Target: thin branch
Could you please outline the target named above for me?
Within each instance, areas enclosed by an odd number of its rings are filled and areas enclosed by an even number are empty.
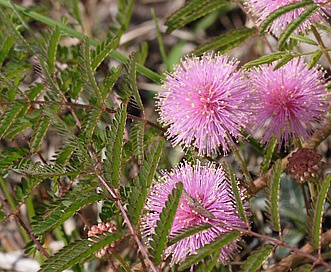
[[[94,109],[98,108],[103,111],[111,114],[115,114],[117,112],[116,110],[105,107],[99,108],[101,107],[90,105],[86,105],[72,102],[68,102],[64,101],[62,102],[55,102],[57,103],[61,106],[74,107],[78,107],[86,109]],[[154,127],[159,130],[163,133],[167,130],[153,122],[143,118],[129,114],[126,116],[132,120],[139,121],[143,122],[148,125]],[[50,105],[55,103],[52,101],[26,101],[26,103],[42,105]],[[11,105],[15,102],[8,102],[0,101],[0,105]]]
[[[11,208],[5,200],[0,196],[0,202],[7,210],[15,219],[20,226],[25,230],[28,235],[38,248],[41,253],[48,259],[51,257],[49,255],[38,239],[33,235],[31,231],[22,220]]]

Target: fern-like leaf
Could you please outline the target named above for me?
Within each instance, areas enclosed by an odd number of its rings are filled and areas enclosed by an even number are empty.
[[[276,137],[274,137],[269,143],[267,148],[266,146],[266,150],[261,164],[260,171],[263,174],[265,174],[268,170],[271,164],[273,157],[274,152],[278,142]]]
[[[318,5],[315,5],[311,7],[308,7],[301,13],[299,17],[292,21],[281,34],[279,38],[278,44],[278,48],[281,50],[283,49],[285,44],[287,40],[290,36],[302,23],[308,19],[320,8]]]
[[[170,239],[168,243],[167,242],[167,246],[170,246],[184,239],[202,231],[203,231],[213,227],[209,224],[198,224],[200,225],[195,225],[185,228],[181,229],[178,231],[171,234],[169,238]]]
[[[292,53],[288,53],[284,55],[283,55],[281,59],[274,65],[273,69],[274,71],[278,69],[283,66],[294,58],[294,55],[290,54]]]
[[[132,145],[134,153],[134,154],[138,154],[137,155],[138,164],[141,165],[143,164],[144,153],[144,144],[145,126],[144,122],[134,122],[132,126],[131,133]]]
[[[272,170],[272,174],[270,178],[267,183],[266,192],[266,210],[270,223],[274,230],[279,232],[281,228],[280,227],[279,205],[279,195],[280,183],[282,171],[282,161],[278,160],[275,164]]]
[[[106,128],[106,135],[108,139],[108,144],[106,154],[107,158],[104,162],[104,168],[106,172],[106,179],[111,182],[114,187],[118,187],[121,170],[122,155],[123,143],[123,138],[126,121],[127,115],[127,110],[126,105],[122,105],[122,107],[118,109],[112,121],[111,128]]]
[[[245,68],[249,68],[254,66],[258,66],[262,64],[268,64],[273,62],[277,60],[282,58],[285,54],[288,54],[284,51],[278,51],[280,52],[271,53],[273,54],[263,56],[259,58],[246,63],[243,67]]]
[[[137,86],[136,71],[136,62],[135,55],[131,54],[126,65],[126,74],[127,72],[126,79],[126,83],[130,89],[132,94],[131,99],[133,103],[133,105],[137,107],[141,112],[142,110],[142,116],[146,115],[145,114],[144,112],[144,108],[139,91]]]
[[[110,52],[117,48],[119,44],[119,39],[116,35],[113,39],[108,38],[103,42],[98,45],[95,50],[96,51],[92,51],[92,58],[91,65],[92,71],[95,71],[104,59],[108,56]]]
[[[80,136],[87,144],[91,142],[92,137],[96,127],[101,117],[102,113],[101,109],[97,108],[92,108],[94,109],[89,110],[86,115],[87,116],[84,120],[82,124],[81,133],[80,131]]]
[[[231,183],[231,187],[235,197],[236,205],[239,217],[245,222],[247,222],[247,219],[245,210],[242,198],[242,193],[239,187],[238,186],[236,178],[232,168],[230,164],[226,164],[227,172],[227,174],[230,178]]]
[[[55,69],[55,62],[58,45],[61,35],[59,28],[56,26],[54,31],[50,37],[50,40],[48,48],[48,59],[47,57],[49,73],[52,74],[54,73]]]
[[[235,232],[231,232],[224,234],[205,246],[196,250],[196,253],[189,256],[181,263],[179,267],[179,271],[183,271],[183,270],[187,269],[196,264],[209,255],[214,253],[216,251],[220,249],[218,248],[225,246],[231,242],[235,240],[241,235],[239,231],[233,231]]]
[[[47,116],[43,115],[41,115],[38,121],[34,127],[33,133],[30,142],[30,150],[32,154],[37,152],[38,151],[39,151],[41,145],[46,135],[48,129],[50,125],[50,121]]]
[[[221,248],[220,248],[214,252],[209,258],[209,256],[205,258],[203,262],[201,262],[195,267],[195,271],[198,272],[209,272],[213,271],[214,266],[219,262],[219,258],[221,253]],[[222,269],[222,264],[221,263],[221,268],[218,269]],[[225,269],[224,266],[223,269]],[[220,270],[222,271],[224,270]]]
[[[0,49],[0,67],[2,66],[4,61],[6,57],[13,45],[15,41],[13,37],[7,37],[7,38]]]
[[[64,197],[60,198],[51,205],[49,207],[42,216],[37,216],[36,219],[33,223],[33,233],[38,236],[46,233],[54,229],[59,226],[72,216],[79,210],[85,206],[89,204],[94,203],[101,200],[105,198],[104,195],[95,191],[96,187],[100,184],[96,183],[92,183],[87,186],[80,186],[67,193]]]
[[[231,30],[226,33],[214,38],[210,41],[204,44],[197,47],[192,53],[196,55],[200,55],[204,53],[205,52],[213,50],[221,53],[225,53],[241,44],[246,40],[251,37],[256,33],[256,29],[254,28],[250,28],[242,27],[244,28],[239,28]]]
[[[288,5],[280,7],[268,16],[262,23],[260,27],[260,34],[262,35],[271,24],[278,18],[287,13],[300,8],[307,7],[314,4],[314,2],[312,1],[300,1],[298,2],[292,3]]]
[[[0,120],[0,139],[3,138],[3,137],[9,128],[15,121],[17,117],[18,117],[20,113],[26,106],[22,103],[19,101],[16,102],[10,106],[10,108],[4,112],[5,113],[1,115]]]
[[[158,265],[162,260],[162,255],[164,250],[166,246],[167,239],[176,213],[180,199],[183,189],[183,184],[179,182],[173,189],[171,194],[169,194],[168,199],[165,203],[165,206],[160,214],[160,218],[157,222],[157,225],[155,229],[155,234],[152,235],[152,239],[150,242],[151,247],[150,252],[153,257],[154,262]]]
[[[206,15],[219,8],[228,4],[230,1],[214,0],[191,0],[186,3],[183,7],[176,11],[167,18],[165,25],[168,27],[166,31],[169,35],[173,30],[178,29],[191,22]]]
[[[290,36],[291,39],[308,44],[316,46],[318,46],[318,43],[311,39],[305,36],[301,35],[299,35],[292,33]]]
[[[316,50],[312,55],[307,66],[308,66],[308,69],[310,69],[314,67],[315,65],[319,60],[322,56],[323,55],[323,51],[321,50]]]
[[[273,250],[274,248],[274,246],[270,245],[264,245],[262,246],[256,250],[254,250],[241,267],[241,272],[252,272],[259,271],[260,268],[262,264]]]
[[[59,272],[63,271],[68,268],[69,268],[78,263],[82,264],[91,259],[96,252],[106,246],[120,239],[124,234],[113,232],[102,235],[100,235],[96,238],[92,238],[91,240],[82,240],[76,241],[66,246],[54,255],[44,262],[39,272]]]
[[[318,189],[317,187],[316,197],[314,197],[312,203],[312,207],[308,214],[308,221],[309,229],[308,233],[310,240],[312,244],[316,249],[320,249],[321,245],[321,238],[322,224],[324,209],[324,204],[327,196],[331,181],[331,175],[328,175],[319,187]]]
[[[154,143],[150,150],[146,155],[146,160],[144,160],[139,172],[138,177],[135,178],[130,198],[128,200],[129,202],[128,209],[130,216],[131,221],[133,225],[137,224],[140,217],[141,212],[147,196],[147,191],[150,186],[155,174],[158,163],[160,159],[164,143],[164,139],[162,137],[160,140]]]

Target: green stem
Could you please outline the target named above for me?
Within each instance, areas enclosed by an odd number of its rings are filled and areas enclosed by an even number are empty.
[[[321,49],[327,60],[329,64],[329,68],[331,69],[331,58],[327,50],[326,51],[326,47],[319,33],[315,27],[315,26],[312,25],[311,28],[312,31]]]
[[[45,24],[49,26],[56,27],[56,26],[61,30],[67,34],[78,39],[83,41],[85,39],[85,35],[63,24],[45,16],[33,11],[28,7],[23,7],[19,5],[14,4],[15,9],[20,12],[27,16]],[[138,63],[137,64],[137,71],[151,80],[157,83],[161,83],[162,77],[149,69]],[[124,63],[127,61],[127,57],[118,52],[114,50],[108,54],[113,58],[117,60],[122,63]],[[8,8],[11,8],[11,4],[5,0],[0,0],[0,6]],[[93,46],[97,46],[100,42],[87,36],[89,43]]]
[[[233,145],[232,150],[236,158],[238,163],[239,163],[240,167],[243,172],[244,176],[246,177],[247,181],[246,187],[249,188],[254,185],[254,182],[247,168],[247,166],[242,157],[237,147]]]
[[[120,263],[124,269],[125,271],[130,272],[131,272],[131,268],[130,267],[124,259],[115,251],[115,252],[112,253],[112,254]]]

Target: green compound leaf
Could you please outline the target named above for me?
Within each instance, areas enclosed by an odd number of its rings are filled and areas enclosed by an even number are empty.
[[[0,67],[2,66],[5,59],[10,50],[14,44],[15,41],[13,37],[7,37],[7,38],[0,49]]]
[[[197,249],[195,254],[189,255],[185,260],[179,267],[179,271],[182,271],[191,267],[191,266],[196,264],[206,257],[218,250],[220,249],[218,248],[225,246],[231,242],[237,239],[241,234],[240,232],[236,231],[232,232],[230,232],[223,235],[217,238],[212,242],[208,244],[201,248]]]
[[[171,234],[170,237],[171,240],[167,243],[167,246],[170,246],[184,239],[202,231],[212,228],[212,225],[208,224],[198,224],[200,225],[195,225],[185,228],[182,229],[176,232]]]
[[[183,189],[183,184],[179,181],[173,189],[171,194],[169,194],[168,199],[165,203],[165,206],[160,214],[160,218],[157,222],[157,225],[155,229],[155,234],[152,235],[150,243],[151,246],[150,251],[151,256],[153,256],[154,263],[157,265],[161,263],[162,259],[162,255],[164,250],[166,246],[168,236],[175,216]]]
[[[239,28],[231,30],[224,34],[219,36],[204,44],[196,48],[192,53],[192,54],[196,55],[200,55],[204,53],[205,52],[213,50],[221,53],[225,53],[241,44],[246,40],[251,37],[256,33],[256,28],[250,28],[242,27],[244,28]]]
[[[143,161],[143,165],[141,167],[138,176],[134,180],[130,197],[128,200],[129,203],[128,208],[131,223],[135,226],[139,222],[140,215],[147,197],[147,191],[151,184],[155,174],[158,163],[160,159],[164,143],[164,139],[160,138],[150,147],[150,151],[146,155],[146,160]]]
[[[119,39],[116,35],[115,37],[111,39],[109,38],[105,40],[105,41],[101,43],[96,47],[95,51],[92,51],[92,58],[91,65],[92,71],[95,71],[101,63],[110,53],[111,52],[118,47],[119,43]]]
[[[299,8],[307,7],[314,4],[314,2],[312,1],[300,1],[298,2],[292,3],[288,5],[280,7],[268,16],[262,23],[260,27],[260,35],[262,35],[271,24],[278,18],[287,13]],[[298,17],[301,18],[301,17],[302,16]]]
[[[300,16],[291,22],[281,34],[279,38],[278,44],[278,48],[281,50],[283,49],[287,40],[290,36],[303,22],[311,17],[319,8],[319,6],[315,5],[313,6],[308,8],[302,12]]]
[[[98,123],[100,120],[102,113],[101,109],[97,108],[93,108],[93,109],[88,110],[86,114],[86,118],[84,120],[82,124],[82,127],[80,132],[80,136],[85,143],[90,143],[96,127]]]
[[[18,101],[8,107],[10,108],[9,109],[4,111],[4,112],[0,117],[0,139],[3,138],[3,137],[7,131],[13,124],[16,120],[16,119],[19,115],[26,107],[26,106],[19,101]]]
[[[269,55],[266,55],[259,58],[251,61],[247,63],[242,67],[247,68],[249,68],[254,66],[258,66],[262,64],[268,64],[273,62],[279,59],[283,58],[284,55],[287,54],[285,51],[279,51],[281,52],[276,52]]]
[[[114,187],[119,187],[119,182],[121,171],[122,154],[123,146],[123,138],[126,121],[127,115],[127,109],[126,105],[122,105],[117,111],[111,125],[109,129],[107,126],[106,132],[106,136],[108,140],[108,144],[106,148],[107,149],[106,154],[107,158],[104,162],[104,168],[106,172],[106,181],[111,182]]]
[[[311,211],[309,211],[308,216],[308,221],[309,229],[308,233],[310,240],[312,244],[316,249],[320,249],[321,245],[322,219],[323,221],[324,206],[327,196],[331,181],[331,175],[328,175],[317,190],[317,197],[313,198]]]
[[[171,33],[173,30],[178,29],[191,22],[210,13],[215,10],[230,3],[229,1],[215,0],[190,0],[181,8],[169,16],[164,24],[168,27],[166,31],[167,34]]]
[[[48,117],[44,115],[41,115],[38,121],[34,127],[33,133],[31,137],[30,144],[30,151],[32,154],[38,152],[40,149],[42,143],[50,126],[50,121]]]
[[[113,232],[111,233],[106,233],[90,240],[79,240],[72,243],[66,246],[47,260],[44,263],[41,267],[40,272],[59,272],[63,271],[68,268],[69,268],[78,263],[82,264],[89,260],[97,251],[110,244],[122,238],[124,234]]]
[[[131,133],[132,145],[133,151],[137,158],[138,164],[141,165],[143,164],[144,154],[144,142],[145,128],[145,124],[146,123],[138,121],[140,122],[134,122],[132,125]]]
[[[241,272],[251,272],[260,271],[260,268],[263,263],[272,251],[273,251],[274,247],[275,246],[269,245],[264,245],[259,248],[251,253],[251,254],[244,263],[241,267]]]
[[[64,223],[68,219],[85,206],[89,204],[94,203],[101,200],[105,198],[104,194],[98,193],[95,190],[99,184],[97,183],[92,183],[86,186],[80,186],[69,192],[63,197],[51,204],[42,216],[37,216],[33,224],[33,233],[38,236],[49,232]]]
[[[268,147],[266,149],[265,153],[263,157],[263,160],[261,164],[260,170],[261,174],[265,174],[268,170],[270,167],[273,157],[274,152],[278,142],[276,137],[273,137],[269,143]]]
[[[277,62],[273,68],[274,71],[278,69],[283,66],[294,58],[294,56],[290,53],[286,53],[288,54],[283,55],[281,59]]]
[[[49,73],[52,74],[55,72],[55,63],[57,50],[59,41],[61,36],[60,33],[58,26],[56,26],[54,31],[51,36],[49,43],[48,50],[47,54],[48,56],[47,60],[48,64]]]
[[[309,62],[307,66],[308,66],[308,69],[312,69],[314,66],[319,60],[323,54],[323,51],[321,50],[316,50],[312,55]]]
[[[225,164],[227,170],[227,174],[230,178],[231,182],[231,187],[235,197],[236,203],[238,205],[236,205],[239,217],[245,222],[247,222],[247,219],[242,197],[242,193],[241,193],[239,188],[237,182],[234,172],[230,164]]]
[[[267,182],[266,191],[266,211],[271,225],[275,231],[279,232],[281,228],[280,227],[279,203],[279,195],[280,183],[282,171],[282,162],[281,160],[277,160],[272,170],[272,173],[270,178]]]
[[[290,36],[291,39],[296,40],[300,42],[301,42],[313,45],[318,46],[318,43],[311,39],[305,36],[301,35],[299,35],[292,33]]]

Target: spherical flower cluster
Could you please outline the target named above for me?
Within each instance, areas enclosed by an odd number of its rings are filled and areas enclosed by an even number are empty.
[[[185,195],[181,197],[171,230],[171,234],[183,229],[196,225],[209,223],[213,227],[183,239],[174,244],[166,249],[165,253],[167,256],[172,255],[171,265],[185,260],[187,256],[196,252],[196,250],[211,242],[216,238],[230,231],[232,227],[247,228],[246,223],[238,217],[233,194],[223,169],[210,163],[203,167],[199,161],[194,167],[185,161],[183,164],[174,168],[172,172],[163,172],[163,176],[159,182],[155,182],[154,186],[148,197],[146,208],[147,212],[142,220],[142,232],[145,236],[150,237],[155,233],[155,228],[161,212],[169,195],[178,182],[182,182],[185,192],[196,201],[205,209],[212,214],[215,218],[206,217],[206,212],[204,213],[192,204]],[[222,248],[219,260],[226,264],[238,249],[237,242],[231,242]]]
[[[310,180],[311,178],[316,177],[320,174],[320,171],[325,162],[321,161],[322,157],[315,149],[301,148],[294,152],[288,160],[287,172],[290,174],[292,180],[296,181],[299,183],[304,183]]]
[[[113,232],[118,229],[117,228],[115,225],[109,222],[105,223],[103,222],[99,222],[98,225],[93,225],[87,234],[90,240],[91,238],[89,237],[97,237],[97,235],[103,234],[106,232]],[[114,251],[118,243],[114,242],[104,247],[95,253],[96,257],[101,258],[106,255],[108,254],[112,254]]]
[[[324,74],[322,71],[314,68],[309,70],[307,66],[304,62],[303,58],[298,58],[292,60],[278,69],[274,71],[274,65],[261,65],[260,67],[251,69],[247,74],[248,81],[253,91],[252,95],[255,100],[252,107],[253,113],[251,123],[255,131],[260,131],[262,128],[262,141],[269,142],[272,137],[276,136],[279,143],[279,148],[283,144],[288,145],[290,139],[306,139],[310,136],[314,129],[316,124],[320,123],[325,116],[328,106],[326,99],[326,83],[323,78]]]
[[[296,2],[302,2],[299,0],[246,0],[245,5],[247,9],[252,15],[255,19],[256,24],[259,25],[272,13],[279,8]],[[326,0],[314,0],[315,4],[319,5],[320,9],[316,12],[309,18],[302,23],[295,31],[296,34],[305,33],[310,27],[313,22],[324,22],[330,14],[331,8],[331,4],[326,4],[330,1]],[[304,6],[306,7],[299,8],[286,13],[282,15],[278,18],[269,26],[268,30],[275,35],[279,36],[282,31],[294,20],[300,17],[301,14],[306,10],[308,6]]]
[[[160,116],[159,122],[168,127],[166,134],[171,140],[174,145],[192,146],[198,149],[199,155],[209,155],[214,152],[221,146],[225,153],[229,150],[229,146],[234,143],[234,140],[242,139],[241,131],[246,125],[247,116],[249,115],[249,90],[243,80],[242,72],[237,71],[237,62],[230,60],[228,56],[217,54],[209,53],[199,57],[187,57],[181,61],[181,64],[174,67],[174,71],[166,76],[163,87],[166,91],[158,93],[157,100],[157,105]]]

